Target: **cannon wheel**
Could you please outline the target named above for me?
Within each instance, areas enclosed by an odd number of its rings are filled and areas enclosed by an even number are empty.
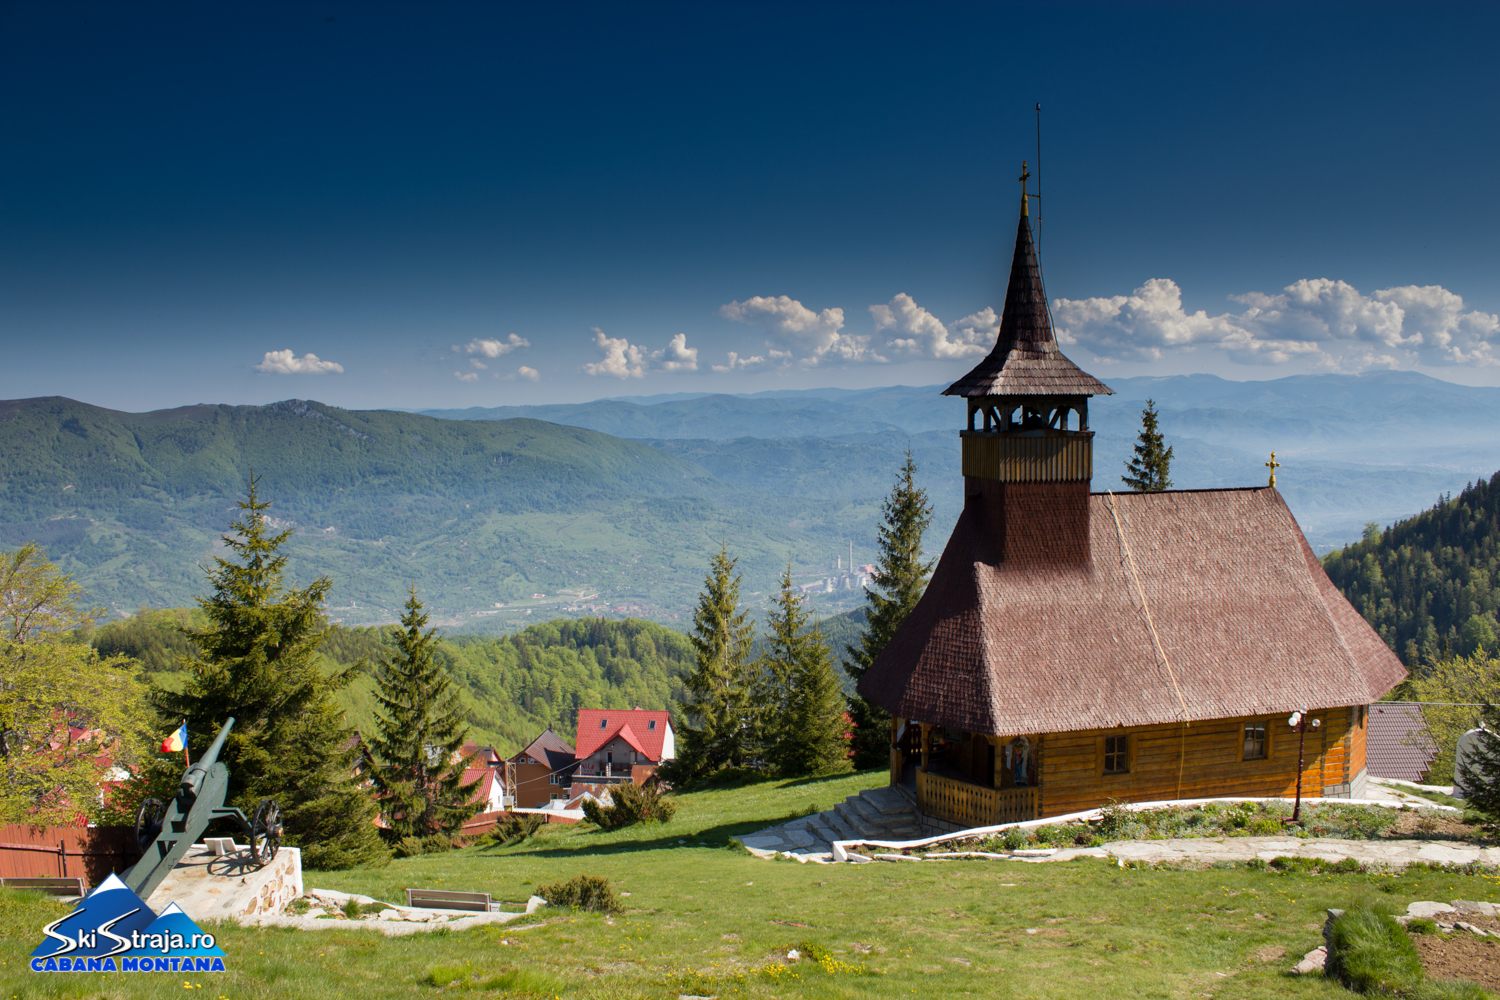
[[[281,843],[283,828],[280,807],[273,799],[263,799],[257,806],[251,823],[250,852],[254,863],[260,868],[274,860]]]
[[[161,831],[166,809],[164,802],[154,798],[146,798],[141,804],[137,813],[135,827],[135,835],[139,850],[144,853]]]

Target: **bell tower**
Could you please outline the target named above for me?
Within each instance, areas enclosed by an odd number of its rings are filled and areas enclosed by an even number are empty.
[[[1092,471],[1092,433],[1088,426],[1088,399],[1113,392],[1060,353],[1053,331],[1032,235],[1025,184],[1029,175],[1023,162],[1021,206],[1015,248],[996,346],[974,369],[943,392],[967,399],[967,429],[961,431],[966,510],[981,518],[993,543],[992,551],[975,555],[985,561],[1085,565],[1089,563],[1088,495]]]

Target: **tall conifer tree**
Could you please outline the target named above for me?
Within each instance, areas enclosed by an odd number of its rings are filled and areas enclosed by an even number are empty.
[[[726,545],[713,557],[694,616],[694,628],[689,637],[697,656],[694,671],[684,679],[684,699],[678,704],[682,719],[682,745],[677,766],[672,770],[689,779],[705,775],[725,765],[742,765],[748,752],[753,727],[747,660],[753,640],[753,626],[739,603],[740,576],[734,572],[738,560],[729,556]]]
[[[1487,816],[1491,821],[1500,821],[1500,706],[1488,703],[1484,708],[1475,742],[1467,758],[1457,761],[1459,776],[1468,805]]]
[[[396,638],[398,654],[383,664],[377,676],[378,734],[369,743],[374,766],[370,774],[391,839],[457,832],[482,806],[470,800],[480,781],[464,782],[466,760],[454,763],[468,736],[467,714],[445,668],[437,661],[435,628],[422,631],[430,618],[412,587]]]
[[[1173,448],[1164,446],[1164,439],[1158,428],[1158,414],[1153,400],[1148,399],[1142,414],[1142,429],[1134,449],[1134,456],[1126,463],[1127,474],[1121,478],[1131,490],[1142,492],[1164,491],[1171,488],[1170,465],[1173,455]]]
[[[915,484],[916,463],[908,449],[906,459],[883,506],[883,523],[879,528],[879,554],[872,580],[876,589],[867,588],[867,626],[859,646],[847,646],[846,670],[858,682],[916,605],[925,590],[934,562],[921,560],[923,537],[932,519],[932,509],[925,491]],[[850,714],[854,725],[853,738],[854,765],[859,768],[877,767],[889,763],[890,715],[878,706],[856,695],[849,699]]]
[[[258,478],[252,476],[240,514],[221,539],[237,561],[216,557],[209,578],[213,593],[197,600],[209,621],[207,628],[187,630],[199,654],[185,663],[191,672],[181,693],[155,688],[152,698],[166,725],[186,719],[191,740],[202,750],[230,716],[237,720],[219,757],[229,768],[228,802],[252,813],[261,798],[275,798],[282,809],[287,842],[301,848],[304,865],[310,868],[345,868],[389,859],[373,825],[375,805],[355,779],[352,734],[333,695],[354,680],[363,664],[325,673],[316,653],[326,634],[321,609],[333,581],[322,576],[303,589],[287,589],[282,582],[287,558],[280,550],[293,532],[268,533],[268,503],[258,499]]]
[[[793,590],[789,567],[782,577],[780,592],[768,617],[769,624],[755,700],[760,719],[761,742],[767,760],[784,776],[801,776],[848,768],[849,743],[845,701],[837,678],[831,650],[816,627],[809,628],[804,596]]]

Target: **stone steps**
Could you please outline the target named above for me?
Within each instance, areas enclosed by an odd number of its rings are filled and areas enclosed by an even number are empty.
[[[780,826],[759,831],[741,840],[756,855],[767,856],[783,852],[816,858],[830,854],[832,841],[899,841],[919,839],[923,834],[912,797],[901,788],[884,787],[868,790],[847,798],[830,809],[817,814],[792,820]]]

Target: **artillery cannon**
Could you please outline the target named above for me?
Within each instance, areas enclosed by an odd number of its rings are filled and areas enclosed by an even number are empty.
[[[235,719],[229,718],[206,753],[186,771],[176,795],[166,803],[153,798],[144,799],[138,811],[135,830],[142,857],[123,877],[123,881],[142,899],[146,900],[214,820],[233,819],[247,837],[250,866],[259,869],[273,860],[280,846],[283,831],[280,808],[273,799],[263,799],[249,819],[240,808],[224,806],[229,777],[228,766],[217,759]]]

